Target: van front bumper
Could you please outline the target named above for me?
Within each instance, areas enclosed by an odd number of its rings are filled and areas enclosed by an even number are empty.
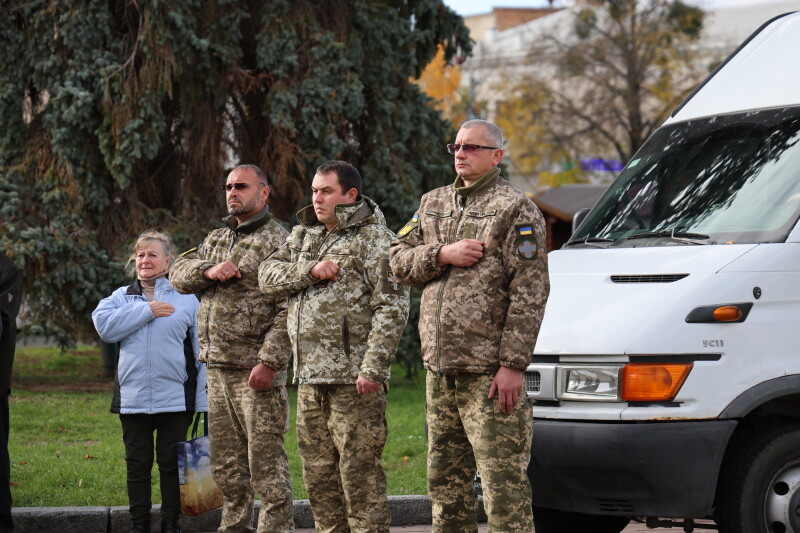
[[[632,516],[683,517],[704,517],[711,512],[721,463],[728,441],[737,423],[733,420],[712,420],[679,422],[597,423],[557,420],[536,419],[534,423],[532,455],[529,471],[533,492],[533,506],[590,514]]]

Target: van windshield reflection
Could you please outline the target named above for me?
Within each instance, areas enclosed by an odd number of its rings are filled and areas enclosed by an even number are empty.
[[[654,134],[633,158],[577,231],[567,246],[582,246],[603,242],[602,246],[622,247],[697,244],[783,242],[796,222],[800,207],[800,106],[683,122],[665,127]]]

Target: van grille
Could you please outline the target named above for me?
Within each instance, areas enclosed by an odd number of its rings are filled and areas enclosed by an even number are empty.
[[[535,371],[531,372],[525,372],[525,384],[526,392],[532,393],[533,392],[540,392],[541,382],[541,377],[539,371]]]
[[[673,274],[629,275],[612,275],[611,278],[612,282],[617,283],[671,283],[682,279],[690,275],[685,273],[683,274]]]
[[[621,499],[597,499],[598,508],[601,512],[618,513],[633,513],[633,504],[627,500]]]

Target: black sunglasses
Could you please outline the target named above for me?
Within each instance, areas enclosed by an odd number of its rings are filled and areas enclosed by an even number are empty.
[[[454,154],[458,152],[461,148],[467,153],[473,153],[480,149],[499,149],[495,147],[486,146],[471,144],[447,144],[447,149],[450,154]]]
[[[232,191],[234,189],[241,191],[246,190],[249,186],[253,185],[260,186],[266,186],[262,183],[234,183],[232,184],[226,184],[220,188],[228,192]]]

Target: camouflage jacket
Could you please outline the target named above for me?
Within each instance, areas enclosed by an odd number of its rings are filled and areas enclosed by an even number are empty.
[[[359,374],[373,381],[384,382],[390,377],[390,367],[407,320],[409,304],[409,289],[394,281],[389,267],[388,250],[394,234],[386,227],[382,212],[370,198],[362,197],[356,203],[336,206],[338,225],[329,232],[317,220],[312,206],[306,207],[297,214],[300,224],[293,229],[286,242],[262,264],[259,270],[259,283],[262,291],[272,298],[289,297],[288,328],[294,354],[295,382],[315,384],[354,384]],[[319,280],[308,273],[315,264],[326,259],[339,264],[338,281]]]
[[[259,290],[257,272],[259,264],[283,242],[288,232],[274,221],[266,208],[239,227],[233,215],[223,219],[228,227],[211,231],[200,246],[183,254],[170,270],[170,282],[179,292],[196,294],[200,299],[198,326],[201,350],[200,359],[210,367],[251,368],[260,361],[278,372],[274,380],[275,385],[285,384],[288,362],[291,352],[286,327],[286,303],[284,298],[265,297]],[[242,276],[223,283],[202,277],[205,270],[227,260],[236,263]]]
[[[460,187],[461,181],[425,194],[415,215],[401,230],[391,246],[391,268],[399,280],[411,284],[423,284],[419,326],[425,369],[448,374],[461,372],[494,373],[501,365],[523,370],[529,364],[549,293],[544,217],[533,202],[499,175],[496,169],[468,188]],[[478,239],[484,243],[483,257],[472,267],[439,266],[435,259],[443,246],[466,238]]]

